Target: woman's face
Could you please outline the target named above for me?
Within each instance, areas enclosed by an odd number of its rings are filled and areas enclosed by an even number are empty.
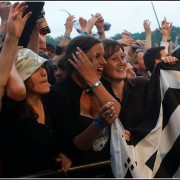
[[[126,68],[127,78],[131,78],[136,77],[136,75],[134,71],[134,69],[130,63],[127,63],[127,64]]]
[[[26,86],[27,90],[37,94],[43,94],[48,93],[50,89],[47,77],[47,73],[44,67],[45,66],[42,66],[36,70],[31,76],[31,77],[27,79],[26,84]]]
[[[104,67],[107,62],[106,61],[103,56],[104,52],[104,48],[102,44],[101,43],[97,43],[99,44],[94,45],[86,54],[89,59],[94,65],[94,66],[96,69],[97,74],[100,79],[103,71],[103,69]]]
[[[103,74],[104,77],[112,82],[113,81],[120,81],[125,79],[126,77],[126,66],[127,64],[124,58],[125,56],[125,55],[121,49],[119,51],[115,52],[112,56],[107,59],[107,63],[104,67]]]

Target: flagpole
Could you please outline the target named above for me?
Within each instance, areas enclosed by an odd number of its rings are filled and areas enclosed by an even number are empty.
[[[157,21],[159,26],[159,29],[161,29],[160,23],[159,23],[157,15],[152,1],[151,2],[155,15]]]

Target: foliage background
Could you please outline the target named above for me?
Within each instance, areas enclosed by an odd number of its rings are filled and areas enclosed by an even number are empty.
[[[152,32],[152,47],[154,47],[155,43],[158,43],[159,46],[162,38],[162,36],[158,29],[157,29],[153,31]],[[59,43],[62,37],[62,35],[58,37],[54,38],[49,35],[48,34],[46,38],[47,42],[48,43],[49,43],[55,46],[58,45],[59,45]],[[171,41],[174,43],[176,39],[176,36],[179,35],[180,35],[180,27],[176,27],[174,26],[172,27],[171,36]],[[137,33],[131,34],[133,39],[136,40],[141,39],[139,40],[144,40],[145,38],[145,32],[140,32],[142,33]],[[111,38],[116,40],[118,39],[121,39],[121,34],[116,34],[112,37]]]

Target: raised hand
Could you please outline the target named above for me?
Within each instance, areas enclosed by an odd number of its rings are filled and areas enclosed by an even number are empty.
[[[15,38],[19,39],[26,23],[26,22],[30,16],[31,16],[32,12],[28,12],[23,18],[22,16],[24,12],[28,7],[25,3],[26,2],[20,2],[22,3],[16,2],[15,2],[10,9],[9,14],[8,20],[7,23],[7,35],[9,35]]]
[[[169,38],[171,33],[172,27],[172,23],[168,22],[166,18],[164,16],[164,19],[161,23],[161,30],[159,30],[161,34],[167,38]]]
[[[40,48],[46,48],[46,36],[43,35],[39,33],[38,35],[39,47]]]
[[[132,39],[130,32],[129,32],[126,30],[124,30],[121,35],[122,35],[122,39]]]
[[[72,32],[74,19],[75,17],[73,15],[69,15],[71,16],[68,16],[67,20],[66,18],[66,23],[63,25],[65,25],[66,33],[71,33]]]
[[[101,124],[104,125],[110,125],[114,122],[117,117],[114,106],[114,104],[113,100],[108,102],[100,108],[99,112],[99,116],[98,118]]]
[[[151,29],[150,26],[151,22],[147,19],[145,20],[144,20],[143,24],[145,32],[147,33],[151,33]]]
[[[1,19],[0,32],[1,34],[6,35],[7,33],[7,22],[9,14],[10,9],[12,5],[9,1],[5,2],[0,2],[0,15]]]
[[[91,34],[91,32],[96,22],[99,20],[97,16],[91,15],[92,16],[87,22],[86,26],[84,30],[85,31],[89,34]]]
[[[95,26],[98,28],[96,29],[101,29],[99,30],[103,29],[104,21],[104,19],[100,13],[96,13],[95,15],[98,19],[98,21],[96,21]]]
[[[72,65],[80,74],[87,84],[89,86],[90,86],[99,80],[99,78],[97,74],[97,70],[93,60],[90,61],[90,60],[84,52],[79,48],[78,47],[76,52],[72,54],[72,58],[74,59],[68,59],[68,60]],[[88,84],[89,83],[91,84]]]
[[[81,17],[80,16],[79,21],[80,25],[82,29],[81,28],[80,33],[83,32],[87,24],[87,20],[85,18]]]
[[[7,1],[8,2],[0,2],[0,16],[2,21],[7,21],[9,14],[10,9],[12,5],[11,2]]]
[[[144,46],[146,42],[145,40],[136,40],[135,43],[135,45],[140,46]]]
[[[134,44],[135,43],[133,39],[121,39],[117,40],[120,45],[125,46],[130,46]]]

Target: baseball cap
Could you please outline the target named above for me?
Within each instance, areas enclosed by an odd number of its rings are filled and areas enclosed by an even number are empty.
[[[19,75],[23,81],[27,80],[32,74],[46,62],[47,62],[47,59],[44,58],[35,53],[31,50],[27,48],[21,48],[23,49],[19,49],[18,52],[15,64],[17,71]]]

